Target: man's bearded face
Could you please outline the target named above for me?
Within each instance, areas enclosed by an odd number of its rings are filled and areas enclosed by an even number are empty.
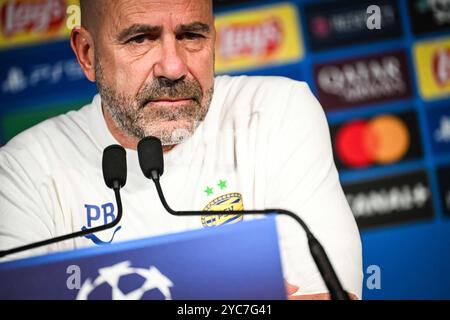
[[[104,2],[103,12],[96,28],[94,57],[95,69],[95,78],[102,100],[103,111],[108,113],[116,128],[125,136],[140,139],[146,136],[155,136],[161,139],[163,145],[174,145],[191,136],[207,114],[212,99],[214,84],[214,55],[215,33],[211,1],[197,0],[166,0],[162,2],[155,0],[117,0]]]
[[[192,135],[197,127],[204,119],[208,111],[213,92],[213,87],[209,88],[204,92],[196,79],[189,80],[185,78],[174,81],[164,78],[155,78],[150,82],[144,85],[137,95],[122,93],[106,82],[103,75],[104,71],[98,60],[96,66],[96,82],[104,105],[120,130],[128,135],[141,139],[148,136],[154,136],[159,138],[163,145],[173,145],[181,142]]]

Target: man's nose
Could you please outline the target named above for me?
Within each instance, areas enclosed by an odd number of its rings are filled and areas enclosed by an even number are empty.
[[[160,56],[159,60],[155,63],[154,70],[154,76],[160,78],[165,78],[170,80],[175,81],[184,77],[187,75],[187,66],[183,54],[182,49],[177,46],[177,39],[164,39],[162,42]]]

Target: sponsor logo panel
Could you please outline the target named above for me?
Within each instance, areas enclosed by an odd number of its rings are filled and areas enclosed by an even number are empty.
[[[450,30],[450,0],[410,0],[408,3],[412,29],[415,34],[421,34],[429,32],[442,31],[446,31]]]
[[[429,137],[431,141],[433,152],[437,155],[450,154],[450,106],[446,106],[437,108],[432,108],[427,110],[428,125],[429,131]]]
[[[428,100],[449,97],[450,95],[450,38],[444,38],[436,40],[431,40],[419,42],[414,45],[415,65],[417,72],[419,90],[423,99]]]
[[[361,44],[389,39],[397,38],[402,35],[401,23],[398,9],[396,1],[377,1],[377,5],[380,7],[381,19],[381,29],[372,29],[368,28],[367,23],[370,14],[367,13],[367,8],[375,3],[372,1],[355,1],[335,1],[323,3],[313,3],[305,6],[305,13],[311,48],[314,51],[318,51],[355,44]]]
[[[353,119],[343,123],[331,126],[331,131],[335,160],[336,164],[339,169],[359,169],[393,164],[402,161],[416,159],[423,155],[419,128],[416,113],[412,111],[396,114],[382,114],[364,119]]]
[[[0,28],[0,49],[19,45],[36,43],[48,40],[66,38],[70,35],[71,30],[68,28],[66,23],[68,7],[72,5],[79,5],[79,0],[0,0],[0,15],[1,19]]]
[[[446,215],[450,216],[450,165],[449,165],[438,168],[437,172],[438,176],[438,182],[440,190],[440,197],[442,205],[443,210]]]
[[[304,52],[301,38],[300,25],[296,7],[289,3],[261,8],[238,11],[216,16],[216,23],[217,36],[216,45],[216,72],[221,73],[259,67],[284,64],[302,60]]]
[[[36,103],[36,97],[40,99],[70,93],[70,97],[85,97],[96,92],[95,84],[90,83],[85,77],[67,41],[58,41],[51,43],[30,47],[25,50],[21,49],[15,49],[0,52],[0,59],[3,61],[10,61],[10,63],[0,65],[0,100],[9,102],[2,107],[7,107],[20,106],[26,104]]]
[[[258,1],[252,0],[213,0],[214,9],[215,8],[225,7],[233,5],[239,5],[245,3],[254,3]]]
[[[349,184],[344,184],[343,188],[358,225],[362,229],[372,227],[389,225],[420,220],[428,220],[433,218],[433,207],[431,190],[426,172],[424,171],[418,171],[405,174],[390,176],[379,179]]]
[[[319,64],[314,67],[314,78],[320,102],[327,111],[332,111],[338,109],[349,107],[375,103],[382,103],[411,97],[412,93],[410,74],[408,70],[407,57],[404,49],[390,52],[329,62],[323,64]]]

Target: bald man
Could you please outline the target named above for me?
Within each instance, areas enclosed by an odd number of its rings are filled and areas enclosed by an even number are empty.
[[[353,297],[361,298],[362,284],[361,242],[356,224],[340,185],[332,154],[328,127],[323,110],[305,83],[278,77],[214,77],[214,47],[216,35],[211,1],[207,0],[81,0],[82,26],[73,30],[70,42],[85,76],[97,84],[99,93],[90,104],[77,111],[48,120],[19,135],[0,150],[0,249],[7,249],[28,243],[101,225],[114,220],[116,209],[111,202],[111,193],[104,184],[100,165],[103,149],[112,144],[120,144],[127,149],[128,181],[121,194],[127,213],[116,229],[60,243],[28,253],[37,254],[83,247],[239,222],[253,218],[240,215],[214,216],[211,211],[220,206],[224,199],[230,200],[227,209],[285,208],[299,214],[326,249],[344,287]],[[289,296],[296,299],[328,299],[329,295],[309,252],[306,238],[294,221],[280,216],[277,221],[283,268]],[[152,187],[140,171],[136,150],[137,142],[147,136],[156,136],[163,142],[166,171],[163,181],[167,199],[174,207],[206,211],[203,217],[173,217],[166,213]]]

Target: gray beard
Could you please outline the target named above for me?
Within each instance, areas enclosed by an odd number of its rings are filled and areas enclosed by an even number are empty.
[[[139,139],[149,136],[154,136],[160,139],[163,146],[167,146],[179,144],[192,136],[197,128],[205,118],[210,106],[214,90],[214,86],[207,90],[204,95],[198,82],[191,80],[180,80],[177,82],[162,81],[156,78],[151,84],[145,86],[139,93],[137,97],[133,97],[118,93],[106,83],[101,65],[97,60],[96,67],[96,82],[102,101],[102,105],[110,115],[116,125],[125,135]],[[174,108],[162,108],[148,104],[149,101],[159,97],[168,97],[172,98],[183,97],[194,97],[187,106]]]

